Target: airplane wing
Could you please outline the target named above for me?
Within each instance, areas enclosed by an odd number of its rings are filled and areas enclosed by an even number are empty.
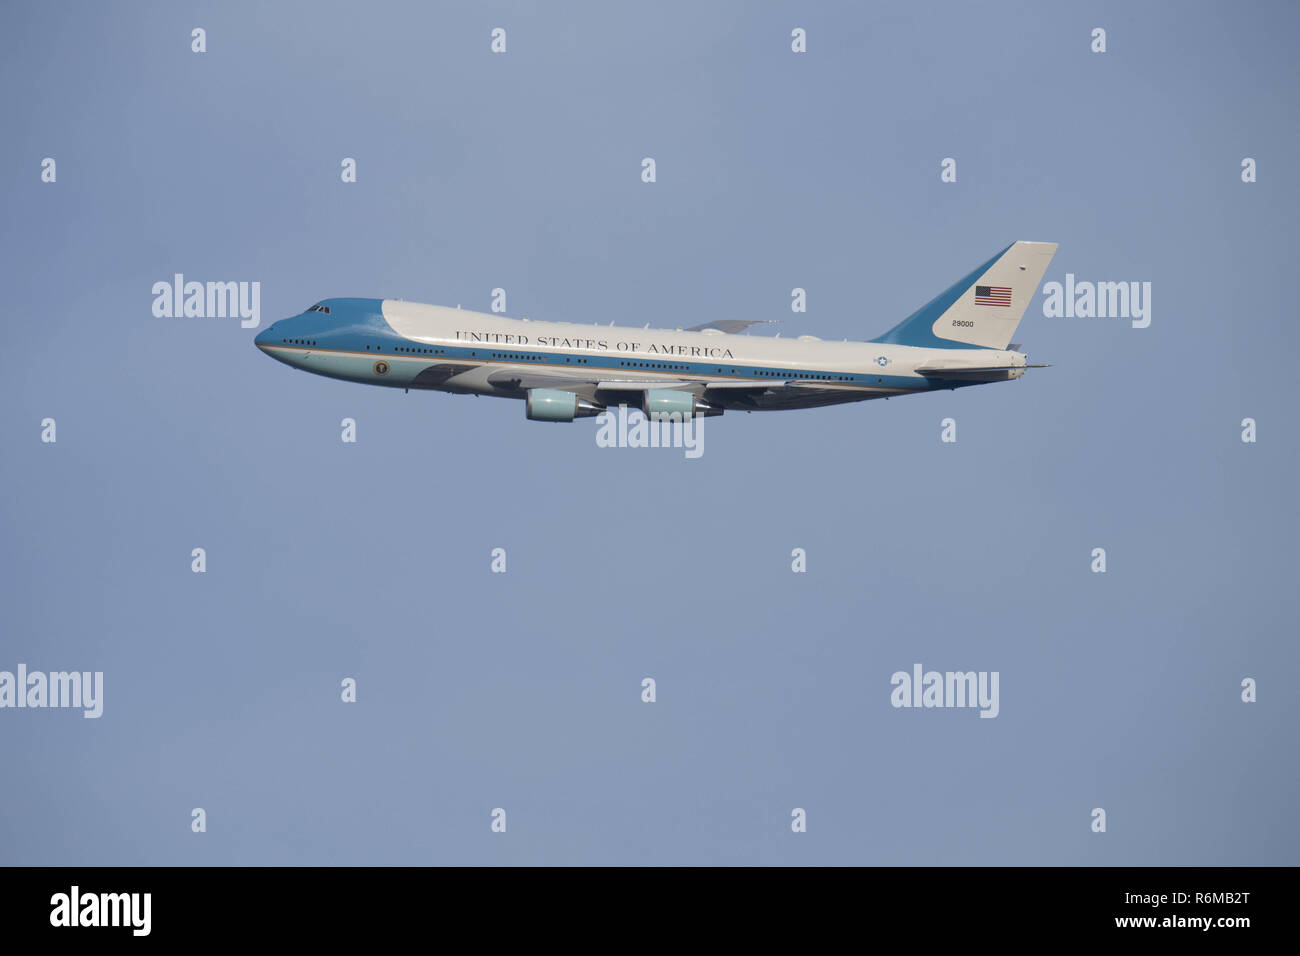
[[[410,387],[417,388],[437,388],[443,385],[449,379],[464,372],[472,370],[475,366],[467,364],[436,364],[424,369],[412,380]]]
[[[597,390],[604,391],[642,391],[649,388],[658,389],[697,389],[706,383],[687,381],[662,381],[648,382],[644,380],[603,380],[596,383]]]
[[[584,388],[594,388],[597,380],[593,376],[576,371],[571,375],[561,373],[535,372],[525,369],[511,369],[491,373],[487,379],[488,383],[497,388],[508,391],[521,391],[533,388],[544,388],[578,390]]]
[[[571,391],[585,400],[609,406],[635,403],[634,394],[649,389],[674,389],[691,391],[706,402],[725,408],[742,409],[811,407],[887,396],[885,392],[867,394],[860,388],[817,381],[797,380],[699,382],[684,380],[667,380],[603,379],[589,374],[587,370],[574,369],[573,374],[512,369],[493,373],[488,378],[489,383],[507,392],[522,392],[532,388],[545,388]]]
[[[709,330],[715,330],[726,333],[738,333],[755,324],[775,322],[775,320],[767,320],[759,319],[755,320],[730,319],[711,322],[689,327],[681,331],[701,332]]]
[[[741,382],[724,382],[708,383],[704,385],[704,391],[711,393],[728,394],[753,394],[766,393],[776,395],[785,393],[817,391],[862,394],[862,388],[848,385],[838,385],[820,381],[791,379],[766,382],[745,381]]]
[[[677,389],[698,390],[706,386],[703,382],[682,380],[604,379],[580,369],[574,369],[573,374],[565,372],[535,372],[525,369],[511,369],[493,373],[488,376],[488,382],[496,387],[509,390],[524,390],[532,388],[547,388],[577,390],[585,388],[601,391],[642,391],[648,389]]]

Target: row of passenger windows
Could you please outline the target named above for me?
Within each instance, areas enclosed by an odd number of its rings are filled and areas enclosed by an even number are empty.
[[[716,374],[728,373],[734,375],[738,374],[765,377],[794,378],[830,381],[852,381],[854,377],[846,375],[812,374],[799,374],[791,370],[760,370],[731,368],[727,370],[721,367],[716,367]],[[657,363],[630,361],[621,361],[621,366],[663,370],[690,371],[690,366],[672,363]]]
[[[281,343],[288,344],[292,344],[306,346],[316,346],[316,340],[310,340],[287,338],[283,338]]]
[[[400,353],[412,354],[446,355],[446,349],[437,348],[392,347],[392,351]],[[365,350],[383,351],[382,346],[377,345],[365,344]]]
[[[685,371],[689,370],[689,366],[681,364],[641,362],[633,361],[622,361],[620,364],[625,367],[631,367],[670,370]]]
[[[505,353],[493,352],[488,355],[493,359],[515,361],[526,361],[543,362],[551,358],[558,358],[558,356],[538,355],[514,353]],[[588,358],[565,356],[565,362],[571,364],[588,364]],[[471,356],[477,356],[475,351]]]

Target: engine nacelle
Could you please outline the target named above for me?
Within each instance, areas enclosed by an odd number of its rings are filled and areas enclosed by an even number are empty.
[[[552,389],[537,388],[526,391],[526,416],[528,420],[559,422],[571,422],[577,417],[587,417],[599,414],[604,409],[581,400],[574,392]]]
[[[688,421],[697,416],[706,416],[721,415],[724,409],[696,400],[692,392],[675,389],[650,389],[643,392],[642,409],[649,421]]]

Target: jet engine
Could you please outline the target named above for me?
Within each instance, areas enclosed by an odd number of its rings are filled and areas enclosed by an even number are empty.
[[[688,421],[696,416],[705,417],[723,414],[724,409],[697,400],[692,392],[676,389],[650,389],[643,392],[642,409],[649,421]]]
[[[526,416],[528,420],[558,422],[571,422],[577,417],[589,417],[599,414],[603,409],[580,399],[575,393],[562,390],[539,388],[527,390],[526,397]]]

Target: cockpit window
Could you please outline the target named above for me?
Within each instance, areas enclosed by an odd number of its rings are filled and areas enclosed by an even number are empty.
[[[324,305],[316,304],[305,311],[310,312],[318,312],[326,314],[330,314],[330,307]]]

